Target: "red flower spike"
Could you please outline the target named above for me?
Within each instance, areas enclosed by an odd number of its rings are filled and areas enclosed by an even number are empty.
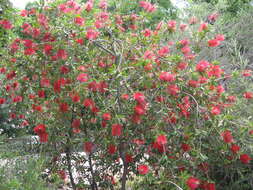
[[[148,173],[149,171],[149,167],[146,165],[140,165],[139,164],[138,169],[139,174],[144,175]]]
[[[187,152],[191,150],[191,146],[187,144],[183,143],[181,146],[181,149],[185,152]]]
[[[234,141],[233,138],[231,131],[227,130],[222,133],[221,134],[222,138],[223,136],[223,141],[226,143],[232,143]]]
[[[125,159],[126,163],[130,163],[133,162],[133,158],[131,154],[126,153],[125,155]]]
[[[231,151],[235,154],[236,154],[240,151],[240,147],[238,145],[234,144],[232,144],[230,148]]]
[[[117,151],[117,147],[113,144],[110,144],[107,149],[108,153],[112,155],[113,154]]]
[[[104,113],[102,116],[102,118],[106,121],[107,121],[111,120],[111,114],[109,113]]]
[[[82,73],[78,75],[76,79],[81,82],[87,82],[88,80],[88,74],[84,73]]]
[[[63,112],[67,112],[69,109],[69,107],[67,103],[60,103],[59,107],[59,111]]]
[[[249,164],[250,160],[251,160],[253,159],[246,154],[242,154],[241,156],[240,154],[240,159],[243,164]]]
[[[159,145],[163,145],[167,144],[167,137],[164,135],[159,135],[158,137],[157,135],[156,141]]]
[[[192,190],[194,190],[198,188],[200,184],[200,180],[194,177],[189,177],[186,183],[188,187]]]
[[[160,80],[168,82],[172,82],[176,80],[175,75],[167,72],[162,72],[159,77],[160,79]]]
[[[90,153],[94,150],[95,146],[93,143],[88,141],[89,142],[85,142],[83,146],[84,152],[89,153]]]
[[[208,46],[211,47],[215,47],[220,45],[220,41],[216,39],[213,39],[208,41]]]
[[[122,125],[118,124],[113,124],[112,126],[112,130],[111,133],[112,131],[112,136],[119,136],[117,137],[121,136],[122,130]]]

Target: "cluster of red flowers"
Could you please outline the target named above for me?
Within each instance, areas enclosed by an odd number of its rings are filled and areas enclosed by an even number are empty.
[[[48,133],[46,131],[46,126],[43,124],[39,124],[34,128],[34,132],[40,137],[40,142],[44,143],[42,142],[47,142],[48,140]]]

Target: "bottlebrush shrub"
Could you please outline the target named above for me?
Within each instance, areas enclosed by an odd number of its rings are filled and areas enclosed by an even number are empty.
[[[0,102],[5,105],[5,99],[11,98],[13,106],[24,105],[23,112],[31,119],[30,125],[43,143],[46,155],[52,156],[51,171],[57,173],[65,171],[74,190],[80,187],[88,181],[91,189],[106,188],[121,182],[121,189],[126,189],[126,180],[138,175],[164,181],[168,187],[177,184],[190,189],[214,189],[220,183],[214,174],[216,168],[234,168],[239,169],[248,167],[252,156],[246,151],[248,147],[240,147],[240,140],[236,130],[230,126],[228,114],[232,112],[236,99],[235,95],[227,94],[221,82],[224,78],[228,80],[234,76],[225,73],[217,61],[203,60],[197,61],[196,49],[216,46],[223,43],[223,36],[210,33],[211,26],[190,19],[189,23],[182,23],[174,21],[161,22],[148,28],[143,28],[145,20],[155,11],[155,5],[141,1],[140,6],[143,10],[140,15],[121,15],[108,12],[105,0],[97,4],[90,0],[83,4],[73,1],[57,1],[39,10],[33,10],[21,15],[27,20],[21,25],[22,38],[14,39],[1,62],[1,75],[5,76],[4,83],[6,90]],[[78,178],[74,179],[73,169],[79,174]],[[242,91],[236,98],[245,97]],[[87,155],[78,154],[81,149]],[[159,179],[160,173],[167,177]],[[251,100],[247,95],[247,102]],[[64,158],[59,156],[64,153]]]

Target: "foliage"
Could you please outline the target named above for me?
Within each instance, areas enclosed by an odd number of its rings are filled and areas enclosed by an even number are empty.
[[[224,81],[240,80],[244,77],[231,70],[225,72],[218,60],[202,58],[202,51],[212,52],[224,44],[224,35],[214,33],[215,27],[192,18],[183,22],[168,20],[147,27],[146,23],[151,23],[156,6],[149,2],[133,2],[133,6],[138,8],[137,14],[130,12],[122,13],[121,7],[115,6],[114,12],[107,12],[107,8],[103,1],[93,7],[93,1],[89,1],[84,4],[79,4],[73,1],[66,2],[59,0],[53,2],[48,6],[23,12],[24,21],[21,25],[22,36],[13,40],[5,51],[2,62],[1,74],[6,91],[1,96],[3,105],[9,100],[10,109],[15,110],[15,115],[22,113],[21,122],[30,121],[19,125],[34,131],[39,137],[43,148],[41,154],[49,157],[48,166],[51,172],[47,179],[57,174],[64,180],[69,176],[72,188],[108,189],[119,183],[121,189],[126,190],[126,181],[139,180],[133,185],[137,189],[173,188],[194,189],[198,188],[212,190],[216,183],[217,188],[238,188],[237,184],[241,185],[243,177],[248,178],[252,173],[250,161],[252,156],[250,142],[253,126],[238,127],[234,122],[238,119],[232,114],[240,104],[252,103],[253,93],[246,88],[237,94],[228,94]],[[79,176],[74,179],[73,170]],[[79,152],[84,151],[85,155]]]
[[[205,2],[211,4],[213,6],[215,6],[217,4],[224,4],[224,8],[221,10],[223,13],[227,13],[233,16],[236,16],[240,11],[241,10],[245,8],[250,6],[250,4],[251,0],[190,0],[190,2],[198,3],[202,3]]]

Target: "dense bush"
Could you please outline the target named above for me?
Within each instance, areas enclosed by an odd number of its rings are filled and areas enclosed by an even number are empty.
[[[23,36],[12,40],[1,61],[1,73],[4,78],[5,93],[0,97],[1,104],[9,104],[15,112],[12,117],[22,114],[20,126],[25,128],[32,127],[34,132],[38,135],[43,146],[42,154],[52,158],[49,166],[51,174],[56,173],[64,180],[68,175],[73,189],[92,188],[90,189],[111,188],[120,183],[121,189],[126,189],[126,181],[142,176],[133,186],[137,189],[171,189],[181,188],[214,190],[215,186],[219,189],[225,186],[230,187],[237,174],[247,177],[252,174],[250,166],[251,154],[249,140],[252,134],[252,126],[239,127],[233,124],[234,105],[237,101],[251,103],[253,94],[245,88],[240,94],[230,94],[225,91],[223,80],[229,80],[239,76],[235,73],[225,73],[217,60],[199,59],[199,53],[203,48],[209,51],[224,43],[224,36],[213,32],[213,26],[193,18],[184,23],[178,23],[174,20],[164,21],[148,27],[146,24],[158,8],[150,2],[141,1],[137,4],[141,10],[138,14],[116,15],[107,11],[107,3],[103,0],[95,7],[92,1],[88,1],[84,4],[73,1],[63,1],[59,0],[37,10],[21,11],[25,21],[21,25]],[[0,25],[9,31],[11,23],[6,20]],[[222,175],[235,172],[230,179]],[[246,75],[240,77],[252,76],[249,70]],[[73,171],[79,176],[74,180]],[[85,156],[78,152],[85,151]]]

